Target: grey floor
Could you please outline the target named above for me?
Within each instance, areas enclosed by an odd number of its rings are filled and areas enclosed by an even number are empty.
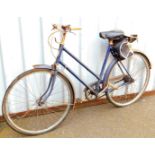
[[[45,134],[37,136],[33,136],[34,138],[37,137],[93,137],[155,137],[155,96],[151,96],[149,97],[145,97],[140,100],[136,103],[130,106],[123,108],[117,108],[110,104],[105,104],[97,106],[90,107],[78,109],[74,110],[76,111],[71,111],[71,112],[67,119],[56,129],[55,130]],[[29,136],[22,135],[14,131],[10,128],[4,123],[0,123],[0,137],[31,137]]]

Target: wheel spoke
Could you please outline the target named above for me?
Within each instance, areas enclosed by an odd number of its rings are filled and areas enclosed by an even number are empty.
[[[46,69],[34,69],[24,73],[17,78],[10,86],[5,95],[4,108],[4,112],[6,117],[8,117],[7,121],[8,121],[10,126],[19,132],[24,133],[31,134],[44,133],[47,129],[49,130],[53,128],[62,122],[67,115],[69,111],[71,105],[73,105],[73,93],[69,82],[66,77],[65,77],[59,73],[56,78],[54,86],[52,92],[44,103],[40,98],[46,91],[48,86],[50,77],[51,75],[51,71]]]
[[[148,84],[149,79],[150,75],[150,72],[147,61],[143,55],[141,54],[134,53],[134,55],[129,58],[131,59],[127,62],[129,63],[125,63],[126,59],[122,62],[124,66],[127,70],[128,71],[130,76],[132,77],[134,81],[128,84],[126,84],[122,86],[117,89],[114,89],[114,91],[108,93],[108,98],[114,105],[119,106],[123,106],[131,104],[138,100],[146,88],[146,87]],[[122,74],[122,70],[116,65],[115,65],[112,70],[109,77],[110,82],[114,87],[118,85],[116,81],[116,78],[121,78]],[[122,80],[123,82],[123,79]],[[139,88],[141,89],[138,89]]]

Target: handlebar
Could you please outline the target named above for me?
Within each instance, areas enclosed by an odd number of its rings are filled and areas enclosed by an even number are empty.
[[[81,28],[71,28],[72,31],[77,31],[81,30]]]
[[[62,25],[54,24],[52,28],[52,33],[49,35],[48,40],[49,45],[51,49],[54,48],[52,49],[57,49],[53,47],[50,42],[51,41],[51,37],[54,36],[55,33],[60,32],[62,35],[61,41],[59,43],[56,38],[54,38],[56,43],[63,45],[64,45],[65,40],[66,36],[66,35],[68,32],[73,33],[72,31],[78,31],[82,29],[80,28],[74,28],[69,25]]]
[[[53,27],[52,31],[53,30],[57,30],[62,32],[66,32],[77,31],[81,30],[81,28],[74,28],[69,25],[60,25],[54,24]]]

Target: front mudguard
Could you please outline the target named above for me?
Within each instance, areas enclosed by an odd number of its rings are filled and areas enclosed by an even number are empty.
[[[64,76],[66,78],[70,85],[73,92],[73,109],[75,106],[75,90],[72,83],[66,74],[61,72],[61,71],[57,69],[55,65],[51,65],[50,67],[50,65],[42,64],[36,64],[38,65],[33,65],[33,68],[36,69],[48,69],[52,71],[53,69],[53,72],[56,68],[57,72],[58,72]]]
[[[44,64],[36,64],[38,65],[33,65],[33,68],[36,69],[48,69],[52,70],[52,66]]]

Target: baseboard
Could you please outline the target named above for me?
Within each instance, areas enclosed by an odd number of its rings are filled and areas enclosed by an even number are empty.
[[[77,102],[75,105],[74,109],[87,107],[91,106],[95,106],[108,103],[108,100],[105,98],[101,98],[103,99],[99,99],[88,101]],[[155,90],[151,90],[153,91],[146,91],[143,95],[143,97],[147,96],[151,96],[155,95]],[[0,122],[3,122],[5,120],[3,116],[0,116]],[[15,114],[20,116],[23,113],[24,112],[20,112],[20,113]],[[32,114],[33,116],[33,111],[31,112]],[[57,108],[57,109],[61,109],[59,108],[61,107]],[[133,95],[128,94],[131,96]],[[63,108],[62,106],[61,108]]]

